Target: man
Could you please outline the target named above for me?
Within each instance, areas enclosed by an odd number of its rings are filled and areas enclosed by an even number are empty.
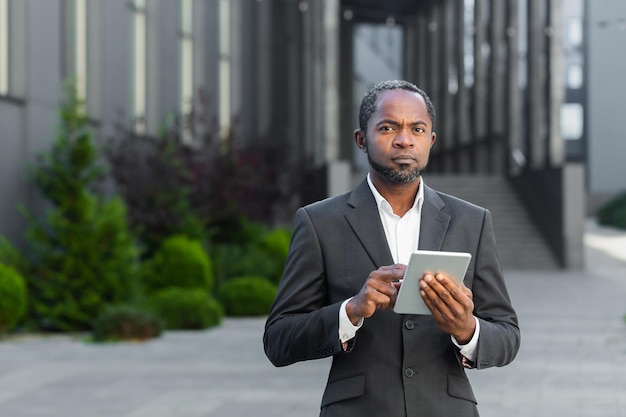
[[[511,305],[498,259],[489,211],[432,189],[425,185],[420,175],[427,165],[430,149],[436,141],[434,108],[426,93],[406,81],[388,81],[379,84],[367,93],[361,104],[358,129],[353,133],[357,146],[367,154],[370,167],[368,177],[351,192],[298,209],[293,237],[280,286],[266,324],[264,339],[265,353],[276,367],[300,361],[333,356],[328,382],[321,403],[321,416],[410,416],[478,416],[476,401],[464,369],[506,365],[514,359],[519,348],[520,336],[516,313]],[[424,276],[420,281],[420,295],[433,315],[399,315],[392,310],[409,257],[416,249],[467,252],[473,255],[461,288],[441,274]]]

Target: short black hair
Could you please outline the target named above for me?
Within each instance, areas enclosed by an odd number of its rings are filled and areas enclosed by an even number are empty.
[[[365,135],[367,131],[367,124],[372,115],[376,110],[376,105],[380,92],[399,89],[414,92],[422,96],[426,104],[427,110],[432,122],[432,128],[434,131],[435,123],[435,109],[429,96],[422,90],[415,85],[407,81],[401,80],[389,80],[378,83],[367,92],[363,98],[360,106],[359,115],[359,126]]]

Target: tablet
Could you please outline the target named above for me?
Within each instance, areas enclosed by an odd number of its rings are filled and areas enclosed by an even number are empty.
[[[425,273],[429,273],[433,274],[442,273],[446,275],[460,286],[464,277],[471,258],[471,254],[462,252],[427,251],[419,250],[412,254],[405,272],[402,283],[399,290],[394,308],[394,312],[401,314],[432,314],[421,298],[420,292],[419,281]]]

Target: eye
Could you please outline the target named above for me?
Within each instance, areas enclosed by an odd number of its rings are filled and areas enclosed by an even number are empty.
[[[425,133],[425,129],[422,127],[416,127],[413,129],[415,133]]]
[[[379,131],[382,132],[389,132],[393,131],[393,127],[389,125],[382,125],[379,127]]]

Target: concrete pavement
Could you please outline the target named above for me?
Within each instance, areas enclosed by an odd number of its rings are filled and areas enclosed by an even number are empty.
[[[330,360],[313,361],[276,369],[264,357],[261,341],[264,319],[250,319],[227,319],[220,327],[203,331],[166,332],[162,338],[144,343],[92,344],[71,336],[9,338],[0,342],[0,417],[198,417],[295,417],[316,416]],[[626,417],[626,280],[626,233],[597,227],[590,221],[585,239],[587,268],[585,272],[529,272],[507,271],[506,276],[513,302],[519,314],[522,331],[522,347],[516,360],[510,366],[469,372],[483,417],[527,417],[579,416]]]

